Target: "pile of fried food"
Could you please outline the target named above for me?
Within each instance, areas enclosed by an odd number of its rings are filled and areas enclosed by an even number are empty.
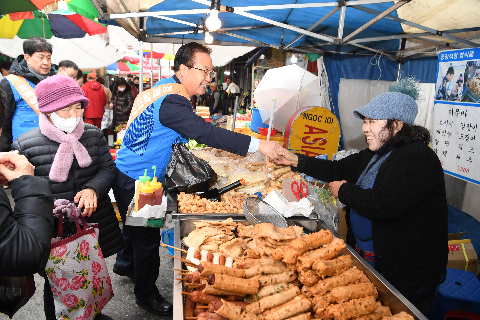
[[[478,96],[480,96],[480,77],[478,76],[477,76],[473,78],[468,82],[467,88],[469,89]]]
[[[285,178],[291,178],[304,181],[300,173],[292,172],[290,166],[277,165],[268,161],[268,158],[260,160],[250,157],[243,157],[221,150],[211,148],[192,152],[198,157],[208,162],[217,174],[219,179],[224,179],[225,184],[230,184],[241,179],[245,179],[245,184],[235,190],[222,195],[220,202],[214,202],[201,198],[194,194],[187,194],[182,192],[178,196],[178,207],[179,213],[243,213],[242,206],[246,197],[253,196],[257,192],[261,192],[264,197],[269,193],[276,189],[282,193],[282,180]]]
[[[187,262],[192,266],[197,267],[197,271],[182,273],[185,286],[184,319],[188,320],[193,319],[208,320],[261,320],[357,319],[370,320],[385,319],[414,319],[408,313],[402,312],[392,316],[390,309],[377,300],[377,290],[364,273],[353,265],[352,256],[346,252],[343,240],[334,237],[330,231],[326,230],[304,235],[301,227],[278,228],[271,224],[264,223],[253,226],[245,226],[239,223],[235,231],[243,236],[227,241],[238,240],[244,254],[236,255],[232,267],[213,263],[202,259],[197,263]],[[203,249],[205,240],[199,245],[203,236],[201,230],[208,227],[205,223],[200,227],[184,239],[187,246],[194,239],[198,238],[194,244]],[[233,222],[229,222],[229,237],[234,236]],[[226,249],[223,254],[229,254]]]
[[[179,213],[243,213],[242,206],[246,198],[252,196],[257,197],[254,195],[250,195],[239,192],[231,191],[221,195],[221,201],[211,201],[194,194],[190,194],[182,192],[178,194],[177,198],[178,204]]]

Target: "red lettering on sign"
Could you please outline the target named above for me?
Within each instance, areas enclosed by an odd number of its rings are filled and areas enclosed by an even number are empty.
[[[323,134],[328,133],[328,131],[323,129],[322,129],[307,125],[304,126],[309,129],[307,130],[309,131],[304,132],[304,134]]]
[[[305,144],[313,144],[317,142],[318,141],[320,141],[319,145],[325,145],[327,142],[328,141],[324,138],[319,137],[314,139],[311,141],[307,141],[308,138],[310,138],[310,136],[306,136],[302,138],[302,142]]]
[[[314,157],[322,154],[324,153],[318,153],[312,152],[308,150],[301,149],[302,152],[308,157]]]

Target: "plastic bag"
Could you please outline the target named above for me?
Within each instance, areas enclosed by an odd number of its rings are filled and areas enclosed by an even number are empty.
[[[172,153],[169,164],[166,169],[164,184],[164,188],[165,192],[184,192],[189,193],[204,192],[210,189],[217,180],[217,175],[210,165],[205,161],[193,155],[183,143],[172,145]]]
[[[101,129],[111,129],[113,125],[113,109],[106,108],[104,112],[101,123]]]
[[[315,187],[311,184],[307,182],[309,192],[306,198],[313,203],[314,209],[318,216],[318,219],[325,221],[336,233],[338,230],[338,224],[340,216],[336,206],[333,198],[327,190],[323,188]]]
[[[0,276],[0,313],[3,313],[10,317],[11,317],[23,306],[24,306],[33,295],[35,291],[35,284],[34,279],[32,274],[27,276],[16,277]]]

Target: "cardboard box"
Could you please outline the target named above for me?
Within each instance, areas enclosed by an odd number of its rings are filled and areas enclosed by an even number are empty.
[[[449,240],[448,245],[449,250],[447,268],[452,268],[462,270],[469,271],[477,275],[478,267],[478,258],[475,251],[470,239],[465,239],[461,240]]]

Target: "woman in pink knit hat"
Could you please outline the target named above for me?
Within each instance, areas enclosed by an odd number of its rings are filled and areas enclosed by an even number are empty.
[[[48,180],[55,199],[66,199],[76,203],[78,207],[82,209],[87,223],[99,223],[99,243],[105,258],[115,254],[124,247],[123,238],[120,231],[112,203],[108,195],[109,190],[115,184],[115,164],[109,151],[106,139],[100,129],[92,125],[84,123],[82,119],[84,110],[89,102],[75,80],[62,75],[56,75],[40,82],[35,89],[40,113],[39,118],[39,127],[31,130],[18,137],[12,145],[12,150],[17,150],[26,157],[35,167],[35,175]],[[46,319],[56,319],[53,297],[48,280],[45,281],[44,306]],[[94,319],[112,319],[105,315],[99,314]]]

